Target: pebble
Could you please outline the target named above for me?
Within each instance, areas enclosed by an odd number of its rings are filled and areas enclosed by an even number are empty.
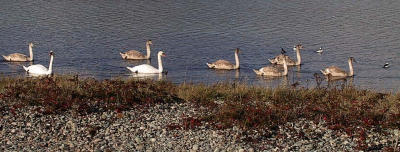
[[[196,143],[195,146],[194,144],[192,148],[195,152],[196,151],[200,148],[199,147]]]
[[[50,115],[34,114],[30,113],[36,107],[30,107],[19,110],[24,114],[16,114],[11,117],[4,114],[0,120],[1,133],[0,140],[6,145],[1,145],[0,149],[6,149],[10,151],[133,151],[212,151],[216,152],[233,151],[243,152],[268,151],[355,151],[358,144],[357,138],[342,133],[338,135],[336,131],[329,130],[324,122],[316,123],[311,121],[301,120],[281,125],[275,134],[267,138],[263,136],[263,132],[259,131],[254,134],[245,135],[248,139],[257,139],[257,142],[248,142],[242,141],[244,131],[239,127],[235,127],[224,129],[214,129],[208,126],[203,126],[193,129],[168,129],[166,126],[170,124],[180,124],[184,117],[200,115],[199,108],[188,103],[166,103],[144,109],[136,109],[123,112],[124,117],[115,120],[115,112],[106,112],[94,113],[85,116],[73,115],[73,113],[67,113],[55,115]],[[392,147],[393,138],[398,137],[398,130],[389,130],[385,131],[387,134],[366,130],[366,134],[368,138],[366,144],[371,146],[382,144],[382,147]],[[89,134],[88,126],[98,126],[93,137]],[[300,132],[304,133],[303,137],[297,136]]]

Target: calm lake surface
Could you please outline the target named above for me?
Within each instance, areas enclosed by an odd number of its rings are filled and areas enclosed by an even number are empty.
[[[49,63],[49,50],[55,50],[54,70],[55,74],[78,74],[84,77],[94,77],[100,79],[106,79],[118,77],[127,78],[135,76],[166,79],[178,83],[184,82],[205,83],[240,80],[247,83],[272,87],[282,84],[290,84],[299,81],[300,86],[308,87],[316,85],[313,74],[332,64],[348,70],[347,58],[353,56],[358,62],[354,66],[356,76],[346,83],[352,83],[358,87],[380,91],[398,91],[400,84],[400,1],[392,0],[377,1],[373,0],[356,1],[338,0],[310,0],[306,1],[258,0],[187,0],[165,1],[160,0],[138,1],[119,1],[99,0],[77,1],[50,1],[38,0],[8,1],[2,0],[0,4],[0,54],[21,53],[28,54],[28,42],[34,42],[35,64],[42,64],[47,67]],[[147,63],[147,61],[126,61],[121,59],[119,52],[134,49],[145,53],[145,42],[148,38],[152,40],[151,64],[157,67],[156,53],[163,49],[167,56],[163,58],[164,68],[168,71],[168,75],[132,75],[125,67]],[[252,70],[269,65],[267,59],[280,54],[280,47],[286,49],[288,55],[295,60],[295,53],[292,48],[300,41],[303,45],[301,67],[290,67],[288,78],[265,78],[256,76]],[[205,63],[223,59],[234,62],[234,48],[241,48],[240,56],[241,71],[223,71],[207,69]],[[0,62],[0,71],[3,76],[26,76],[22,66],[30,63],[14,63]],[[322,46],[325,52],[320,55],[314,52]],[[392,66],[387,69],[381,68],[386,61]]]

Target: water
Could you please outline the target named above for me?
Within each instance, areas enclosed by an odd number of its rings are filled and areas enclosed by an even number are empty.
[[[27,0],[23,1],[0,1],[0,54],[8,54],[16,52],[28,54],[28,42],[34,42],[35,64],[42,64],[48,66],[49,59],[48,52],[53,49],[55,53],[54,72],[58,74],[78,74],[82,76],[103,79],[118,77],[133,77],[125,67],[146,63],[146,61],[123,61],[118,52],[133,49],[145,52],[145,41],[149,39],[153,40],[151,65],[158,66],[155,59],[157,51],[164,50],[168,56],[163,61],[168,75],[154,75],[149,77],[167,79],[177,83],[188,81],[198,83],[211,83],[229,80],[240,80],[252,84],[257,84],[273,87],[283,83],[290,84],[299,81],[301,86],[315,86],[313,74],[330,65],[335,65],[348,70],[347,60],[351,55],[359,62],[354,65],[356,76],[350,81],[358,87],[383,91],[397,91],[400,84],[400,59],[400,19],[400,2],[393,0],[376,1],[372,0],[358,1],[335,0],[286,1],[274,0],[270,1],[260,0],[223,0],[219,1],[207,0],[198,1],[190,0],[164,1],[159,0],[139,1],[109,1],[103,0],[81,1],[51,1]],[[295,53],[291,48],[300,41],[303,45],[302,58],[303,64],[300,68],[294,67],[289,69],[289,76],[285,78],[267,78],[257,77],[252,71],[268,64],[267,59],[279,55],[281,46],[288,51],[288,55],[295,59]],[[208,69],[204,63],[224,59],[234,62],[234,48],[240,48],[241,71],[221,71]],[[30,63],[14,63],[0,62],[0,70],[3,75],[26,76],[21,66]],[[315,51],[321,46],[326,50],[319,56]],[[388,69],[381,68],[386,61],[392,66]]]

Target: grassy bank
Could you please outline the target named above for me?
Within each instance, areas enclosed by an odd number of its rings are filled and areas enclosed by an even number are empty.
[[[177,85],[164,81],[140,80],[97,80],[88,78],[82,79],[72,76],[56,76],[52,78],[4,78],[0,80],[0,100],[4,101],[0,108],[0,115],[13,115],[17,109],[26,106],[38,106],[37,111],[46,114],[61,114],[65,112],[73,112],[82,115],[110,110],[118,112],[138,108],[144,108],[158,103],[179,102],[189,102],[207,108],[207,114],[193,118],[188,118],[184,125],[194,127],[203,123],[207,122],[217,128],[223,128],[237,126],[246,129],[264,129],[275,130],[278,126],[287,122],[303,119],[317,121],[325,121],[331,129],[339,129],[351,134],[355,132],[357,127],[368,128],[398,128],[400,124],[400,94],[387,94],[347,87],[337,89],[317,88],[313,89],[273,88],[266,88],[235,83],[218,83],[213,85],[191,84],[183,84]]]

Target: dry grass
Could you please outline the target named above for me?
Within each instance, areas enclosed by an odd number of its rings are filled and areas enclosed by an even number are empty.
[[[3,112],[7,109],[13,109],[13,108],[33,105],[41,107],[37,110],[47,114],[56,114],[71,110],[83,114],[108,110],[116,110],[118,111],[130,109],[136,105],[146,105],[165,102],[175,102],[180,100],[177,97],[170,93],[174,87],[172,83],[163,81],[157,82],[149,80],[149,81],[130,80],[126,81],[120,80],[107,80],[99,81],[94,79],[88,78],[80,80],[76,77],[70,76],[56,76],[51,78],[5,78],[0,81],[1,100],[5,101],[6,105],[0,105]]]
[[[245,84],[227,83],[218,83],[210,86],[189,84],[180,84],[177,95],[184,100],[205,106],[216,111],[210,116],[208,116],[209,120],[217,124],[227,127],[235,125],[245,128],[258,128],[273,127],[291,121],[295,121],[301,118],[317,121],[323,120],[327,122],[332,129],[351,129],[358,126],[367,127],[398,127],[400,124],[400,94],[384,94],[355,88],[350,86],[339,89],[335,88],[331,89],[323,88],[314,89],[268,88],[249,86]],[[217,106],[216,101],[223,101],[223,103]]]
[[[266,88],[237,83],[217,83],[212,85],[194,84],[183,84],[177,85],[164,81],[140,80],[111,80],[79,79],[73,76],[54,76],[56,77],[35,79],[31,78],[4,78],[0,80],[0,98],[5,104],[0,106],[1,115],[10,114],[17,108],[34,105],[39,107],[38,111],[48,114],[58,114],[67,111],[74,111],[81,114],[111,110],[119,111],[133,109],[139,105],[150,105],[161,103],[185,101],[208,108],[210,113],[195,121],[191,120],[186,121],[195,123],[188,123],[187,128],[194,128],[198,120],[210,122],[219,128],[236,126],[248,129],[272,129],[279,125],[302,118],[315,121],[325,120],[331,129],[339,129],[351,132],[358,126],[369,128],[373,127],[378,128],[386,127],[393,128],[400,128],[400,94],[384,94],[352,87],[335,88],[331,89],[323,88],[308,89],[304,88],[299,89],[287,88]]]

